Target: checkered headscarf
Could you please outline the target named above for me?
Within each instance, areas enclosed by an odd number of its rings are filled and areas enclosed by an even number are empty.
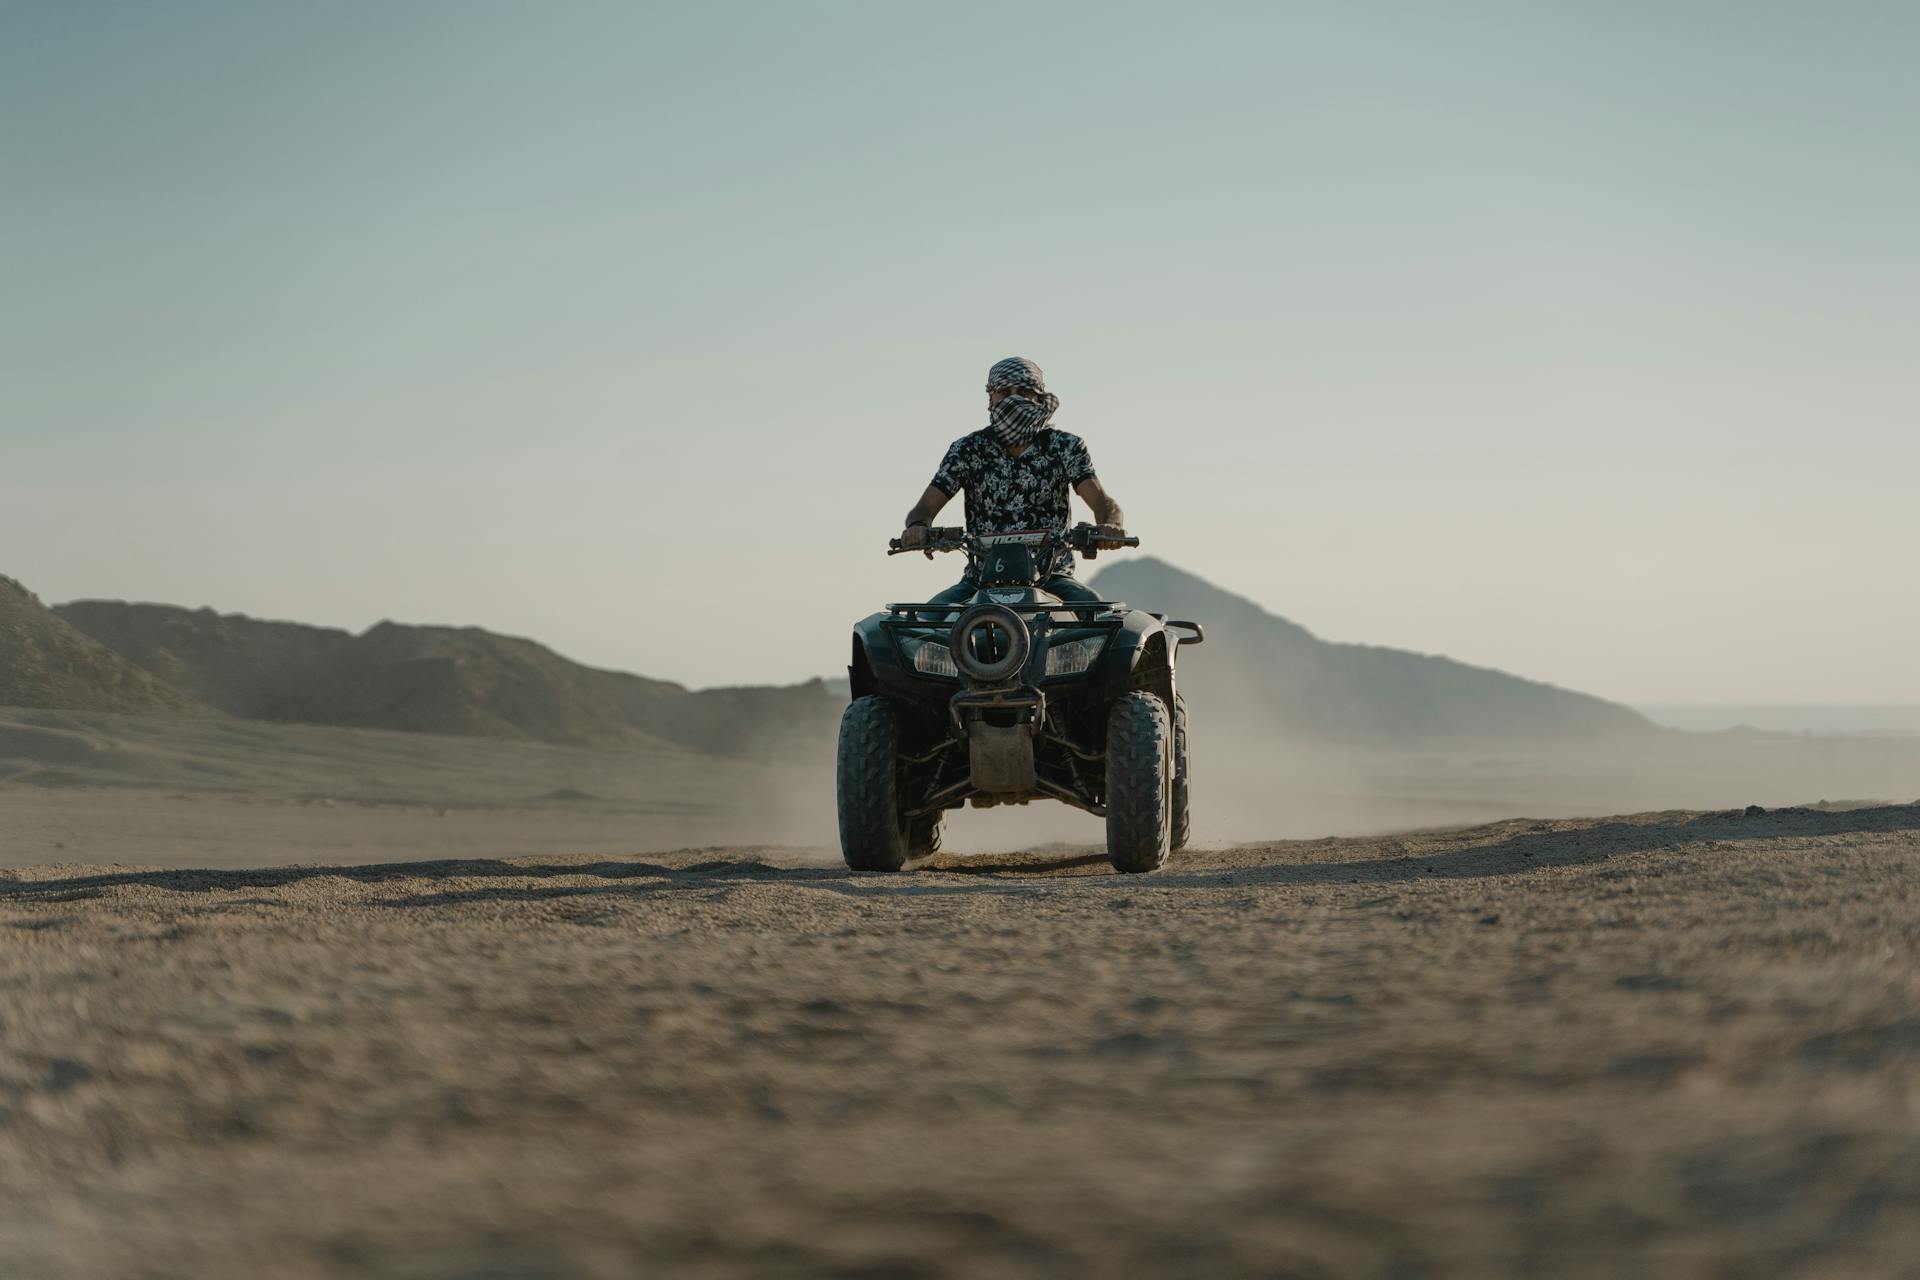
[[[989,371],[986,388],[990,392],[1010,387],[1018,393],[1003,400],[991,410],[989,425],[1003,446],[1012,450],[1028,444],[1040,430],[1044,429],[1059,406],[1059,397],[1046,391],[1043,372],[1035,362],[1021,357],[1009,357],[996,362]]]

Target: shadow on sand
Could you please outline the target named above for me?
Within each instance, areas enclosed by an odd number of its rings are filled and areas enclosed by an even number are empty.
[[[854,874],[837,867],[783,867],[755,860],[717,860],[676,865],[626,860],[568,863],[516,862],[492,859],[227,870],[114,871],[59,879],[26,881],[0,877],[0,904],[84,900],[124,887],[145,887],[184,893],[272,889],[326,876],[363,884],[508,880],[522,883],[412,893],[378,901],[389,909],[483,901],[530,901],[608,893],[635,895],[719,889],[744,883],[781,884],[859,895],[934,895],[1043,892],[1037,882],[1060,878],[1117,890],[1175,890],[1228,885],[1296,887],[1512,876],[1547,868],[1590,864],[1637,852],[1829,835],[1920,830],[1920,804],[1846,810],[1790,809],[1650,817],[1514,832],[1512,823],[1420,838],[1459,843],[1416,853],[1327,861],[1309,860],[1326,842],[1293,842],[1233,850],[1231,862],[1209,867],[1207,850],[1177,856],[1166,871],[1141,877],[1102,876],[1088,869],[1105,863],[1104,854],[1075,851],[938,858],[924,869],[901,875]],[[1388,848],[1411,836],[1335,842],[1332,849],[1356,842]],[[596,879],[598,884],[538,885],[524,881]]]

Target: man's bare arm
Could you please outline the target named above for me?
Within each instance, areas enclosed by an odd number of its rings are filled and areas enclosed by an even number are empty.
[[[930,524],[934,517],[943,509],[950,499],[949,495],[936,486],[930,484],[918,501],[906,516],[905,525]]]
[[[926,548],[931,521],[949,501],[949,496],[937,486],[929,485],[919,500],[907,515],[900,543],[903,548]],[[930,559],[933,554],[929,549],[927,554]]]
[[[1097,524],[1117,532],[1125,530],[1125,517],[1120,505],[1103,487],[1098,477],[1091,477],[1075,485],[1075,490],[1090,509]]]

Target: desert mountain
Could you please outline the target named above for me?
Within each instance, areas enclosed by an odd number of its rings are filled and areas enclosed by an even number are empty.
[[[1181,683],[1191,705],[1211,725],[1264,739],[1279,735],[1360,743],[1580,739],[1659,732],[1630,707],[1447,658],[1388,648],[1326,642],[1294,623],[1153,557],[1120,562],[1100,571],[1092,584],[1102,595],[1204,624],[1209,639],[1181,665]]]
[[[344,630],[218,614],[210,609],[187,610],[168,605],[123,603],[118,601],[80,601],[52,607],[60,618],[167,684],[227,713],[246,718],[275,718],[264,711],[304,672],[326,656],[352,643],[352,635]]]
[[[24,707],[158,714],[209,714],[208,709],[67,623],[15,580],[0,576],[0,705]]]
[[[47,610],[10,582],[0,598],[0,704],[119,710],[179,710],[203,705],[253,719],[607,746],[660,740],[728,756],[830,744],[842,699],[819,682],[786,688],[729,688],[691,691],[677,684],[582,666],[533,641],[467,628],[382,623],[362,633],[165,606],[87,600]],[[1183,688],[1213,735],[1358,744],[1589,739],[1658,732],[1635,711],[1596,698],[1437,656],[1323,641],[1298,625],[1158,560],[1143,557],[1107,567],[1094,581],[1101,593],[1206,624],[1210,642],[1182,665]]]
[[[255,719],[609,746],[661,739],[719,754],[760,754],[792,743],[829,741],[839,705],[818,682],[789,688],[732,688],[691,691],[677,684],[577,664],[536,642],[469,627],[412,626],[383,622],[361,633],[160,605],[84,600],[57,607],[58,616],[147,671],[237,716]]]

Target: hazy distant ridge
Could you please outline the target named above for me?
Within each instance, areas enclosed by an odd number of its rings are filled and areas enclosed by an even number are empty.
[[[1188,700],[1207,725],[1265,738],[1330,739],[1355,743],[1587,738],[1660,732],[1646,717],[1620,704],[1446,658],[1383,647],[1325,642],[1301,626],[1155,558],[1142,557],[1104,567],[1091,583],[1102,595],[1205,624],[1208,643],[1183,655],[1179,675]]]
[[[209,708],[64,621],[17,581],[0,576],[0,706],[139,713],[210,714]]]
[[[3,704],[104,710],[225,713],[249,719],[604,746],[665,742],[723,755],[765,754],[791,747],[815,752],[830,744],[842,699],[819,681],[786,688],[732,688],[691,691],[675,683],[583,666],[534,641],[473,628],[380,623],[363,633],[162,605],[90,600],[46,609],[17,585],[7,583]],[[1426,742],[1566,740],[1660,733],[1636,711],[1601,699],[1436,656],[1322,641],[1301,626],[1154,558],[1109,565],[1095,580],[1101,593],[1206,624],[1209,642],[1183,659],[1180,680],[1207,735],[1289,743],[1405,744]]]
[[[167,684],[215,708],[239,717],[277,719],[269,710],[299,675],[330,654],[352,644],[353,636],[346,630],[294,623],[256,620],[242,615],[224,615],[207,608],[190,610],[170,605],[85,600],[53,606],[52,613]]]
[[[533,641],[469,627],[415,626],[384,621],[358,636],[341,630],[161,605],[91,600],[57,606],[56,615],[149,673],[233,715],[253,719],[607,746],[667,741],[727,755],[766,752],[792,740],[821,741],[830,735],[839,705],[818,681],[791,688],[688,690],[679,684],[583,666]]]

